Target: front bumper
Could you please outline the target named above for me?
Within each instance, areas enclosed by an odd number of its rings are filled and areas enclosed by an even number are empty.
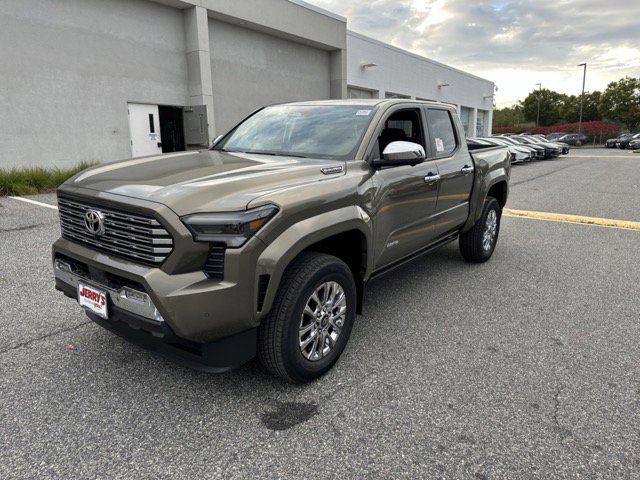
[[[102,280],[106,277],[115,277],[121,280],[113,290],[106,289],[112,306],[124,308],[131,304],[124,301],[119,285],[130,281],[149,297],[149,304],[145,306],[146,318],[155,319],[155,311],[177,336],[192,342],[205,343],[232,335],[257,326],[259,322],[256,297],[257,283],[255,272],[258,257],[263,248],[262,242],[254,236],[242,249],[228,249],[226,254],[224,280],[210,280],[202,270],[176,274],[170,274],[161,269],[137,264],[87,248],[63,238],[57,239],[52,248],[53,261],[62,258],[82,264],[84,270],[94,273],[86,282],[104,290],[106,285]],[[57,281],[69,284],[76,288],[72,278],[65,280],[63,275],[58,275]],[[143,316],[140,311],[128,309],[133,313]]]
[[[212,372],[221,372],[241,365],[256,356],[257,328],[251,328],[210,342],[194,342],[177,335],[171,327],[164,319],[143,286],[112,274],[108,275],[103,271],[94,269],[83,269],[80,262],[59,254],[54,257],[54,272],[56,289],[77,301],[79,284],[87,284],[104,291],[108,298],[108,319],[104,319],[87,310],[87,316],[102,327],[130,340],[152,351],[191,368]]]

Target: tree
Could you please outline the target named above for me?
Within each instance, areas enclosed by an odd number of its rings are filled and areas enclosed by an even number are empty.
[[[493,125],[497,127],[509,127],[517,125],[524,122],[524,115],[522,111],[522,107],[517,104],[510,107],[506,107],[499,109],[495,109],[493,115]]]
[[[560,109],[560,113],[562,122],[569,123],[573,123],[578,122],[579,118],[580,102],[580,96],[570,95],[565,98],[563,103]]]
[[[609,83],[600,100],[600,111],[605,118],[609,120],[625,124],[632,131],[636,130],[640,125],[640,78],[625,77],[617,81]]]
[[[601,97],[601,92],[597,91],[592,92],[585,92],[583,103],[583,122],[598,121],[602,118],[599,111],[599,105]],[[575,123],[579,121],[580,113],[580,95],[571,95],[566,96],[560,110],[561,120],[566,123]]]
[[[558,123],[561,119],[561,108],[567,96],[548,89],[543,89],[539,91],[537,90],[530,93],[522,102],[523,110],[526,120],[536,122],[538,111],[538,101],[540,98],[540,119],[539,126],[548,126]]]

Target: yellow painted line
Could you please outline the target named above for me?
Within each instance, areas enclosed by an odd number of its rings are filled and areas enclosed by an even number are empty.
[[[503,215],[505,216],[558,222],[612,228],[640,231],[640,222],[619,220],[575,215],[551,213],[508,209],[503,209]]]
[[[570,154],[564,157],[565,158],[631,158],[640,159],[640,154],[634,155],[576,155]]]

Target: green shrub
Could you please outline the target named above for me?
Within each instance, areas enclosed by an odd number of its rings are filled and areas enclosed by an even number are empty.
[[[15,195],[15,196],[30,195],[51,192],[69,178],[83,170],[96,164],[82,162],[78,165],[69,169],[33,167],[27,168],[0,169],[0,196]]]

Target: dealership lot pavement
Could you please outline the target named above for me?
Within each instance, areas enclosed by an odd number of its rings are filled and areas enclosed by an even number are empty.
[[[640,231],[504,217],[498,247],[490,263],[470,266],[462,261],[454,244],[391,274],[369,287],[364,314],[358,318],[347,350],[334,369],[319,381],[305,386],[290,386],[268,375],[257,362],[220,376],[191,371],[152,355],[89,322],[73,302],[54,290],[48,249],[59,233],[56,210],[0,197],[0,478],[160,478],[175,477],[364,478],[637,478],[640,461]],[[640,221],[640,155],[612,150],[575,150],[570,157],[514,167],[509,208]],[[52,195],[33,197],[44,203],[54,203]]]

